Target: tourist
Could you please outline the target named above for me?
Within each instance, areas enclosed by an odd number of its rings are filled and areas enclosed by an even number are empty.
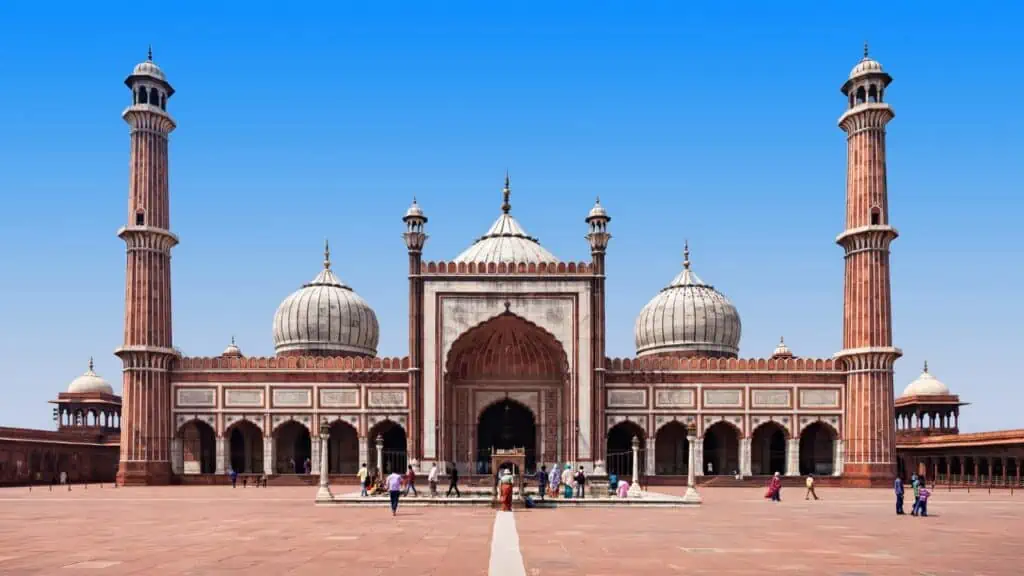
[[[436,461],[432,465],[428,475],[428,481],[430,493],[431,497],[437,497],[437,487],[439,471]]]
[[[896,500],[896,515],[904,515],[904,485],[901,477],[897,476],[894,483],[894,489]]]
[[[308,476],[311,472],[311,461],[308,457],[304,462],[303,466],[304,472]]]
[[[713,464],[709,461],[706,466],[707,474],[708,476],[713,475]]]
[[[619,498],[627,498],[630,486],[629,482],[624,480],[619,480],[617,486],[617,494]]]
[[[548,478],[548,473],[546,469],[546,465],[542,465],[540,471],[537,473],[538,489],[539,496],[542,501],[545,499],[545,495],[547,490]]]
[[[362,463],[360,468],[357,473],[358,478],[361,486],[361,497],[369,496],[368,489],[368,483],[370,478],[368,469],[366,463]]]
[[[918,515],[922,517],[927,517],[927,503],[930,495],[930,491],[926,489],[924,480],[922,477],[919,482],[918,499]]]
[[[446,497],[450,497],[453,490],[455,491],[457,497],[462,497],[458,487],[458,471],[454,461],[450,463],[450,468],[449,473],[450,481],[446,496]]]
[[[615,473],[611,473],[608,478],[609,478],[608,492],[609,496],[614,496],[618,487],[618,477]]]
[[[400,497],[402,489],[402,476],[396,472],[392,472],[386,479],[386,486],[390,496],[390,504],[393,516],[395,516],[397,512]]]
[[[268,478],[266,473],[264,471],[261,476],[259,480],[259,481],[262,485],[262,487],[267,488],[267,484]]]
[[[782,483],[779,471],[775,472],[773,476],[769,482],[768,489],[765,496],[766,498],[770,498],[773,502],[781,502],[781,491]]]
[[[502,511],[511,512],[513,491],[513,476],[510,470],[504,469],[500,479],[500,498],[502,507]]]
[[[914,499],[911,515],[913,516],[917,516],[919,511],[919,506],[920,488],[923,478],[919,478],[915,473],[912,478],[912,484]]]
[[[809,499],[812,495],[815,501],[819,499],[815,491],[814,483],[814,479],[812,474],[808,474],[806,481],[806,489],[805,500]]]
[[[557,499],[561,475],[560,472],[560,466],[556,463],[554,463],[549,475],[549,484],[552,497]]]
[[[584,471],[584,467],[581,465],[577,473],[574,478],[577,487],[576,498],[585,498],[585,488],[587,479]]]
[[[573,483],[574,481],[571,464],[566,464],[566,465],[562,474],[561,482],[563,486],[564,494],[564,498],[568,499],[573,497]]]
[[[233,468],[229,470],[229,475],[232,487],[236,488],[238,474]]]
[[[244,488],[248,487],[247,486],[247,481],[248,477],[243,475],[242,477],[243,487]]]
[[[407,472],[405,478],[406,486],[403,493],[403,496],[408,494],[411,491],[413,495],[418,497],[418,493],[415,487],[415,472],[412,465],[408,465]]]

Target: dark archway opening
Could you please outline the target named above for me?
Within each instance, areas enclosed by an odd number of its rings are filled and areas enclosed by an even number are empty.
[[[289,474],[298,474],[305,473],[307,459],[311,460],[312,450],[311,436],[307,428],[299,422],[290,421],[281,425],[275,433],[276,468],[280,473]]]
[[[815,422],[804,429],[800,436],[800,453],[799,458],[801,475],[813,474],[818,475],[831,475],[834,471],[834,451],[835,435],[829,426],[820,422]]]
[[[621,479],[632,479],[633,461],[632,442],[634,437],[639,439],[638,467],[640,476],[643,477],[645,472],[645,435],[643,429],[635,423],[627,421],[616,424],[608,433],[607,440],[607,457],[606,466],[609,474],[615,474]]]
[[[733,475],[739,472],[739,433],[735,427],[725,422],[718,422],[710,427],[704,434],[703,445],[703,470],[705,475]]]
[[[676,420],[665,425],[657,432],[655,442],[655,475],[688,475],[689,449],[686,426]]]
[[[751,444],[751,475],[771,475],[775,473],[786,474],[787,440],[785,430],[778,424],[774,422],[767,422],[758,427],[754,432]]]
[[[372,467],[377,467],[376,456],[377,452],[376,441],[378,435],[382,436],[383,444],[382,456],[383,460],[383,474],[389,474],[393,471],[403,475],[407,470],[408,463],[407,448],[407,437],[404,428],[397,423],[390,420],[384,420],[373,427],[368,439],[369,445],[369,451]]]
[[[235,423],[230,429],[229,436],[229,457],[230,469],[236,472],[250,474],[263,472],[263,457],[262,434],[256,425],[246,420]]]
[[[358,472],[360,464],[359,460],[359,443],[358,432],[351,424],[339,420],[334,422],[330,427],[328,442],[328,472],[332,474],[354,474]]]
[[[183,459],[183,474],[213,474],[216,470],[216,435],[212,427],[204,421],[192,420],[184,425],[181,432]]]
[[[491,474],[491,456],[494,451],[520,448],[526,451],[526,474],[535,473],[537,460],[536,443],[536,421],[531,410],[517,401],[507,398],[486,408],[482,413],[478,421],[477,432],[477,442],[476,471],[482,474]]]

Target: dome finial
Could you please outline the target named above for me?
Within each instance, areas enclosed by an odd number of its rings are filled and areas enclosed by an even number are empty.
[[[150,44],[149,43],[147,55],[147,60],[151,62],[153,61],[152,49],[152,45]]]
[[[324,258],[324,268],[329,270],[331,262],[330,261],[330,254],[329,243],[328,239],[325,239]]]
[[[869,46],[867,41],[864,42],[863,56],[866,60],[869,56]]]
[[[510,179],[508,170],[506,169],[504,185],[503,192],[503,200],[502,209],[503,213],[508,214],[511,208],[510,201]]]
[[[232,334],[230,341],[230,343],[232,346],[236,345],[235,341],[235,338]]]
[[[784,341],[784,337],[782,336],[780,336],[780,341],[779,345],[781,346],[785,344]]]
[[[928,363],[926,359],[924,362],[923,372],[925,373],[928,373]]]
[[[688,244],[688,239],[684,241],[684,261],[683,263],[684,269],[688,270],[690,268],[690,264],[689,253],[690,255]]]
[[[93,357],[90,356],[88,365],[88,369],[91,373],[94,369],[94,364]]]

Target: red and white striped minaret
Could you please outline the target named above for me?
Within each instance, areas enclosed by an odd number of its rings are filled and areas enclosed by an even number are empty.
[[[130,127],[130,175],[127,222],[117,233],[127,246],[124,339],[124,344],[115,352],[123,362],[123,398],[120,455],[117,482],[122,485],[159,485],[169,483],[171,478],[172,399],[169,372],[173,360],[177,355],[172,345],[170,251],[179,241],[170,231],[168,177],[168,137],[177,125],[167,112],[167,102],[174,92],[160,68],[153,63],[151,50],[147,60],[137,65],[125,82],[132,92],[132,103],[121,115]]]
[[[845,249],[843,349],[837,356],[842,359],[848,373],[845,399],[843,475],[852,485],[877,485],[891,482],[895,473],[895,430],[893,365],[903,352],[893,346],[889,246],[899,233],[890,225],[888,212],[885,141],[887,123],[894,117],[894,112],[884,99],[886,89],[892,80],[877,61],[870,58],[865,44],[864,57],[854,68],[841,90],[848,98],[848,108],[839,120],[839,127],[848,134],[848,157],[845,231],[837,237],[837,243]]]

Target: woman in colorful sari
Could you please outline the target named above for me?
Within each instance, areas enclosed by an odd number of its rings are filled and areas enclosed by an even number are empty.
[[[628,481],[624,480],[619,480],[617,488],[617,496],[624,499],[628,497],[628,493],[630,485]]]
[[[511,472],[507,469],[505,469],[500,479],[500,496],[502,511],[510,512],[512,509],[513,483],[513,477]]]
[[[567,499],[572,498],[573,494],[573,487],[574,477],[571,464],[566,464],[562,476],[561,481],[564,488],[564,492],[563,496]]]
[[[560,467],[557,463],[552,466],[549,476],[549,482],[548,486],[552,497],[557,499],[561,475]]]
[[[782,483],[779,472],[776,471],[769,483],[766,498],[770,498],[772,502],[777,502],[781,501],[781,491]]]

